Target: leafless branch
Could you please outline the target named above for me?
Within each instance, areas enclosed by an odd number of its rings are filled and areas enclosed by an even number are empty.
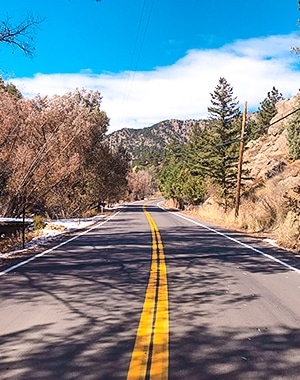
[[[0,43],[8,44],[14,48],[18,48],[27,56],[32,57],[35,51],[34,40],[35,33],[39,26],[44,20],[40,17],[28,14],[25,18],[18,23],[14,24],[11,17],[6,16],[6,20],[0,23]]]

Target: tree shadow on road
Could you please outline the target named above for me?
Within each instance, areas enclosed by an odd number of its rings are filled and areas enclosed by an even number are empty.
[[[11,319],[19,323],[18,328],[10,327],[10,319],[1,320],[3,334],[0,338],[0,371],[2,379],[73,379],[77,378],[105,380],[126,378],[149,277],[151,252],[151,234],[147,225],[133,225],[130,233],[125,226],[112,233],[109,227],[105,225],[34,261],[31,265],[22,267],[1,279],[1,311],[6,310],[6,315],[19,310],[20,315],[12,315]],[[274,304],[266,305],[267,309],[259,310],[258,302],[263,296],[258,287],[250,288],[246,280],[248,275],[255,276],[260,275],[268,277],[285,275],[288,271],[276,262],[263,260],[260,255],[229,240],[216,240],[213,233],[197,227],[176,227],[160,228],[165,250],[169,287],[170,343],[170,380],[185,379],[193,380],[210,379],[296,379],[300,377],[299,363],[300,336],[296,326],[275,320],[271,324],[265,323],[264,313],[276,312]],[[247,319],[247,310],[250,306],[257,310],[257,321]]]
[[[235,328],[230,329],[226,327],[215,329],[210,325],[197,326],[193,325],[181,336],[171,338],[170,349],[170,379],[175,380],[183,379],[202,380],[263,379],[267,380],[282,379],[299,379],[300,373],[299,363],[300,335],[298,329],[279,327],[272,330],[244,328],[245,329]]]

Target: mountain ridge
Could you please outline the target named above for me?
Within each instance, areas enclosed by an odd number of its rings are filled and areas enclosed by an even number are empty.
[[[165,148],[173,139],[177,140],[179,144],[184,144],[188,142],[188,139],[193,127],[197,123],[204,123],[204,120],[188,119],[189,120],[167,119],[150,126],[139,129],[125,128],[115,131],[108,135],[108,140],[112,149],[116,149],[120,146],[126,150],[132,161],[139,159],[144,155],[148,153],[162,153]]]

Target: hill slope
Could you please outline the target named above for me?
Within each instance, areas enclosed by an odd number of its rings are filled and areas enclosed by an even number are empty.
[[[249,170],[251,180],[244,180],[245,192],[241,198],[241,206],[239,212],[239,218],[237,219],[233,210],[225,214],[213,197],[209,199],[195,211],[200,218],[209,220],[219,225],[252,233],[260,237],[268,237],[276,240],[279,245],[300,252],[300,160],[289,160],[289,151],[287,143],[287,129],[289,122],[293,116],[292,112],[299,108],[300,94],[292,98],[284,100],[276,104],[277,113],[271,121],[267,133],[256,140],[251,141],[247,144],[244,154],[244,167]]]
[[[161,153],[170,142],[172,139],[176,139],[182,145],[188,141],[188,137],[195,123],[200,123],[203,121],[191,120],[182,121],[182,120],[171,119],[160,122],[152,126],[141,129],[134,129],[124,128],[114,132],[108,136],[110,144],[113,149],[121,146],[127,150],[133,161],[139,159],[146,154],[152,152]]]
[[[248,162],[248,168],[256,182],[264,181],[266,184],[270,181],[279,184],[283,184],[286,191],[296,186],[300,186],[300,164],[299,159],[293,162],[288,159],[287,133],[286,128],[293,115],[285,117],[298,107],[299,98],[297,96],[280,102],[276,104],[277,113],[271,121],[267,134],[257,140],[249,142],[245,154],[245,161]]]

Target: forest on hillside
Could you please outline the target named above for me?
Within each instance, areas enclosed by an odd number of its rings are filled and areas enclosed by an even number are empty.
[[[234,95],[233,88],[225,78],[220,78],[215,90],[211,95],[211,104],[208,108],[209,117],[205,124],[195,125],[191,134],[189,142],[183,145],[174,142],[166,149],[160,174],[160,189],[166,198],[175,201],[175,205],[181,209],[195,207],[201,212],[208,204],[215,207],[206,207],[208,211],[204,216],[210,218],[214,212],[218,215],[217,221],[222,222],[231,215],[231,223],[234,228],[239,227],[250,232],[264,232],[277,229],[283,232],[281,238],[286,246],[296,249],[300,249],[300,178],[297,170],[293,172],[294,180],[283,186],[280,195],[276,197],[279,187],[280,174],[286,171],[287,166],[300,159],[300,107],[299,100],[286,125],[278,134],[282,133],[288,149],[288,154],[275,164],[273,168],[266,172],[264,177],[256,178],[251,175],[251,169],[255,162],[243,162],[242,154],[247,143],[252,141],[252,145],[258,144],[267,146],[272,144],[267,135],[271,121],[277,113],[276,105],[284,98],[274,86],[261,103],[255,118],[247,120],[246,113],[244,123],[245,131],[242,135],[241,127],[243,122],[238,100]],[[273,184],[272,190],[266,191],[269,186]],[[243,215],[239,216],[241,204]],[[266,160],[272,161],[271,154]],[[283,153],[276,152],[277,156]]]
[[[257,112],[246,113],[244,122],[238,99],[231,86],[225,78],[220,78],[215,90],[211,94],[211,103],[208,107],[209,118],[194,123],[186,143],[174,138],[161,152],[145,150],[139,158],[133,162],[134,167],[130,174],[130,191],[136,200],[151,196],[158,187],[169,203],[171,207],[192,211],[195,215],[225,226],[256,234],[273,236],[282,245],[296,250],[300,248],[300,105],[298,97],[292,101],[293,105],[284,110],[283,114],[277,115],[278,105],[288,102],[274,86],[260,104]],[[245,130],[241,136],[243,121]],[[245,157],[241,157],[241,147]],[[257,175],[257,170],[264,174]]]
[[[258,182],[250,175],[251,168],[245,161],[239,177],[239,162],[242,142],[244,147],[250,140],[268,144],[267,133],[271,121],[277,113],[276,105],[284,99],[274,86],[260,105],[258,112],[243,121],[238,99],[234,95],[232,87],[225,78],[220,78],[215,90],[211,94],[211,104],[208,108],[209,119],[192,125],[185,143],[168,134],[169,145],[161,150],[143,149],[143,142],[140,147],[140,156],[133,162],[122,145],[112,147],[106,135],[110,119],[101,108],[101,94],[96,91],[79,90],[50,98],[37,96],[26,100],[14,85],[0,81],[0,121],[2,128],[0,139],[0,212],[1,216],[40,215],[52,218],[65,217],[79,217],[97,212],[102,203],[149,198],[159,191],[179,209],[200,208],[210,202],[218,207],[217,213],[225,218],[235,210],[238,201],[242,211],[250,202],[252,208],[247,217],[240,217],[239,222],[245,230],[265,231],[278,226],[279,221],[290,220],[292,225],[288,247],[298,249],[300,237],[300,184],[286,190],[285,194],[276,202],[262,197],[262,189],[266,187],[267,181]],[[294,113],[286,126],[286,136],[289,162],[300,160],[300,115],[299,111]],[[250,226],[250,215],[256,215],[255,226]],[[241,126],[245,121],[245,133],[241,138]],[[263,216],[256,214],[257,209],[265,211]],[[238,181],[241,185],[237,196]],[[210,208],[208,220],[213,212]],[[283,161],[282,168],[286,165]]]

